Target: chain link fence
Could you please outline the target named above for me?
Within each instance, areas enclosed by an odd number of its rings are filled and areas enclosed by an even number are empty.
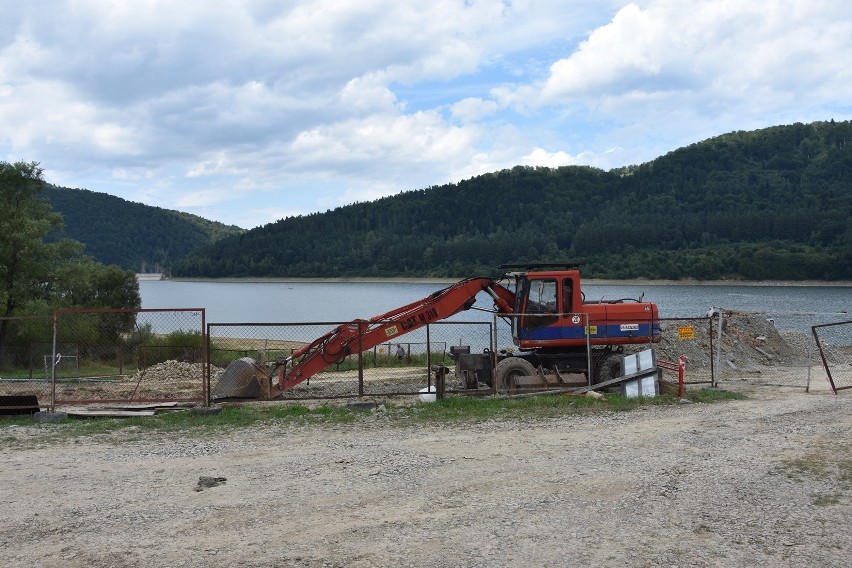
[[[823,388],[828,385],[817,380],[821,378],[816,357],[815,343],[809,331],[814,322],[815,314],[747,312],[720,309],[714,315],[714,324],[717,328],[717,336],[720,340],[716,354],[717,364],[717,381],[729,385],[774,386],[808,389]]]
[[[276,364],[345,322],[281,323],[205,323],[204,309],[178,309],[170,310],[59,310],[51,317],[4,318],[0,357],[0,395],[36,395],[42,406],[60,404],[184,401],[208,403],[219,378],[233,362],[244,358],[258,365],[270,388],[278,383]],[[705,318],[661,318],[659,343],[626,345],[610,351],[587,345],[588,360],[578,354],[577,363],[563,378],[566,384],[595,382],[620,370],[607,368],[622,356],[653,347],[658,360],[676,362],[683,355],[686,359],[685,384],[741,383],[812,388],[825,373],[832,389],[852,388],[852,322],[813,325],[813,315],[792,314],[781,323],[765,314],[719,310]],[[497,362],[515,353],[510,318],[493,317],[493,321],[438,321],[363,350],[357,340],[346,354],[336,354],[322,371],[282,393],[285,399],[312,399],[415,395],[434,385],[441,371],[446,392],[487,394],[507,391],[497,378]],[[676,377],[664,375],[663,380],[676,381]],[[552,371],[544,364],[540,365],[545,373]]]
[[[812,332],[823,368],[829,383],[835,394],[840,390],[852,388],[852,320],[812,326]]]
[[[311,399],[368,397],[417,394],[435,385],[441,371],[445,393],[485,394],[518,390],[518,385],[500,383],[498,362],[515,354],[511,318],[495,317],[492,322],[434,322],[392,340],[364,349],[357,336],[347,344],[346,353],[324,353],[325,368],[280,394],[283,399]],[[603,380],[620,376],[623,355],[654,348],[659,359],[675,362],[684,354],[689,361],[686,382],[694,384],[711,383],[713,375],[713,339],[711,318],[682,318],[661,321],[661,341],[626,345],[613,349],[591,346],[584,314],[576,314],[580,323],[569,333],[578,333],[573,357],[555,354],[552,359],[542,355],[537,368],[527,367],[529,374],[547,375],[547,379],[529,387],[533,390],[554,382],[554,375],[559,375],[555,388],[576,387]],[[261,384],[259,392],[268,393],[274,390],[279,378],[277,371],[285,359],[292,356],[298,361],[304,354],[299,351],[340,326],[354,326],[356,322],[311,322],[305,323],[210,323],[207,327],[210,387],[213,399],[239,398],[231,388],[216,389],[220,384],[230,387],[234,377],[226,372],[230,367]],[[377,326],[387,322],[361,322],[360,334],[366,334],[368,325]],[[293,366],[288,361],[283,367],[285,373]],[[667,379],[674,384],[678,381],[676,375]],[[553,369],[558,360],[559,372]]]
[[[204,309],[170,310],[60,310],[55,311],[51,318],[21,318],[8,321],[0,354],[0,395],[36,396],[40,406],[53,408],[58,404],[73,404],[187,401],[199,402],[205,399],[203,373],[206,356],[202,339]]]
[[[349,353],[329,354],[326,368],[282,393],[284,399],[342,398],[415,394],[434,385],[436,367],[454,367],[452,345],[490,346],[491,325],[487,322],[435,322],[399,337],[363,350],[357,337],[350,346]],[[212,323],[207,326],[211,392],[214,398],[229,391],[217,391],[217,384],[232,363],[247,358],[258,367],[256,375],[266,374],[272,385],[264,385],[264,390],[277,384],[276,364],[338,327],[349,325],[353,322],[269,323]],[[458,390],[449,380],[446,387],[448,391]],[[367,332],[366,324],[362,323],[362,334]],[[378,326],[384,322],[371,322]]]
[[[659,343],[652,346],[657,353],[657,359],[674,363],[678,362],[681,356],[686,357],[686,364],[684,376],[684,384],[712,384],[714,379],[715,363],[713,355],[716,342],[714,335],[713,320],[709,317],[697,317],[695,318],[661,318],[660,323],[661,336]],[[677,382],[677,372],[670,376],[665,372],[663,378],[668,382]]]
[[[52,316],[31,316],[27,317],[8,317],[0,318],[0,395],[7,401],[23,402],[33,397],[38,401],[48,402],[52,391],[49,372],[44,369],[52,360],[53,324],[54,320]],[[72,361],[68,360],[64,365],[65,370]]]

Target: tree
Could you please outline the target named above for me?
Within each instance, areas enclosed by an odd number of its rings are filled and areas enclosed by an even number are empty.
[[[0,271],[0,316],[7,318],[17,315],[33,315],[44,314],[61,307],[90,308],[137,308],[141,306],[138,285],[132,272],[113,267],[104,267],[84,254],[84,245],[71,239],[51,240],[63,228],[62,216],[52,210],[41,194],[45,184],[42,177],[43,171],[36,162],[0,163]],[[9,319],[0,319],[0,349],[8,342]]]
[[[51,211],[45,202],[39,199],[38,194],[43,184],[42,171],[35,162],[29,164],[21,162],[10,164],[3,162],[0,166],[0,202],[2,213],[0,217],[0,316],[11,317],[24,304],[38,296],[43,285],[45,273],[54,254],[55,245],[49,245],[44,242],[46,236],[60,229],[62,225],[61,216]],[[4,344],[8,321],[3,319],[0,323],[0,347]]]

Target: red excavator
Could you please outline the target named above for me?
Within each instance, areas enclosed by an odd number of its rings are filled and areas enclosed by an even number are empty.
[[[534,375],[537,367],[556,371],[587,373],[589,357],[595,358],[593,383],[612,379],[621,363],[618,354],[624,345],[656,342],[660,341],[659,311],[654,303],[626,299],[589,301],[582,293],[579,266],[564,264],[501,265],[509,271],[499,278],[478,277],[462,280],[423,299],[367,320],[355,320],[337,327],[274,364],[271,375],[278,378],[269,395],[273,398],[351,355],[394,340],[403,335],[472,307],[478,294],[485,292],[492,298],[496,315],[510,320],[513,340],[518,349],[517,353],[499,355],[496,370],[497,388],[509,388],[515,378]],[[230,366],[213,392],[213,399],[246,396],[241,390],[240,368],[229,374]],[[262,367],[243,362],[244,367],[259,375]]]

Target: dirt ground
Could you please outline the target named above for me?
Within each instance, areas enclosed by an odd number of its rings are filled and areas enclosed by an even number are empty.
[[[748,400],[711,404],[688,404],[533,420],[496,420],[459,426],[409,426],[390,423],[385,412],[367,413],[356,425],[269,425],[196,437],[166,433],[154,436],[130,429],[85,440],[51,442],[45,434],[61,425],[6,426],[0,421],[0,549],[7,567],[288,566],[300,567],[451,566],[848,566],[852,540],[847,521],[852,517],[852,393],[832,394],[822,382],[812,390],[748,386],[740,381],[723,387],[747,391]],[[222,484],[197,491],[200,476],[227,478]]]

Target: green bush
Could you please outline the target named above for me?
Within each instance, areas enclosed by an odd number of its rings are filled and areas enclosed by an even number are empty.
[[[180,330],[164,335],[151,334],[149,329],[143,328],[137,335],[134,346],[139,350],[139,356],[146,367],[169,360],[174,360],[186,362],[202,362],[202,339],[200,331],[186,331]]]

